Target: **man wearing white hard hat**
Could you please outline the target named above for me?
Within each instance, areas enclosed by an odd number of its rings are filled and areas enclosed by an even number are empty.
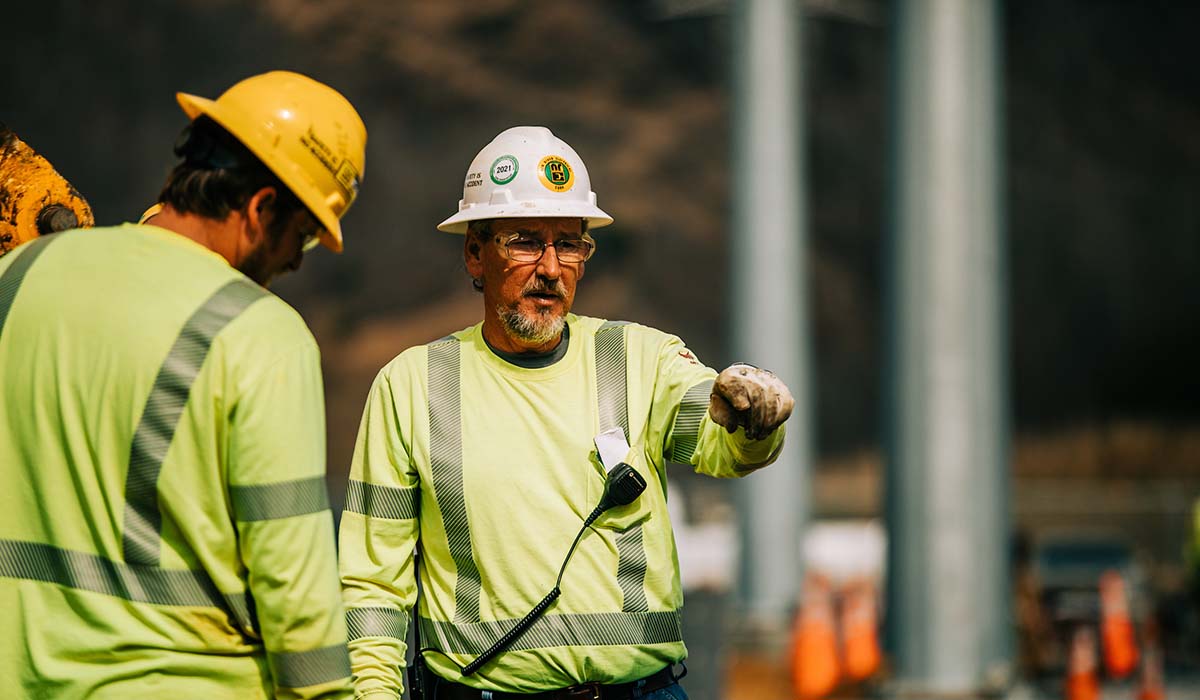
[[[416,604],[418,656],[408,677],[425,699],[578,698],[677,700],[687,697],[678,682],[686,652],[681,633],[682,594],[666,499],[666,462],[682,462],[715,477],[740,477],[773,462],[781,449],[793,397],[772,373],[739,363],[719,373],[703,365],[678,337],[636,324],[570,314],[577,284],[597,245],[590,233],[613,222],[597,205],[586,167],[574,149],[543,127],[515,127],[501,133],[476,156],[467,173],[458,212],[438,226],[443,231],[464,235],[465,266],[484,301],[482,322],[434,342],[406,350],[380,372],[370,393],[358,437],[340,533],[340,558],[357,697],[400,698],[410,612]]]

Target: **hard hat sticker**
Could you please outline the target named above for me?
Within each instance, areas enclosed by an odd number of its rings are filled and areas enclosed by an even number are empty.
[[[335,174],[335,179],[349,195],[349,201],[351,202],[357,197],[360,188],[361,178],[357,170],[347,158],[342,163]]]
[[[517,175],[519,168],[519,164],[516,158],[511,155],[502,155],[495,160],[491,165],[490,174],[491,180],[497,185],[505,185],[512,181]]]
[[[538,167],[538,173],[541,183],[548,189],[555,192],[563,192],[570,189],[574,185],[573,174],[570,166],[565,159],[556,155],[549,155],[540,161]]]
[[[309,125],[305,134],[300,136],[300,141],[309,151],[333,176],[335,181],[345,194],[347,207],[354,201],[357,196],[360,184],[361,176],[356,167],[348,159],[342,158],[319,137]]]
[[[331,174],[336,174],[338,163],[338,159],[332,148],[331,148],[320,138],[316,134],[310,125],[305,133],[300,138],[301,142],[321,163]]]

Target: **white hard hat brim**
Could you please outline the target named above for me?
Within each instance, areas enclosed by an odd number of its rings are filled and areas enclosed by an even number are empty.
[[[481,204],[470,206],[446,219],[437,226],[438,230],[451,233],[465,234],[471,221],[507,218],[536,218],[563,217],[588,219],[589,230],[609,225],[613,222],[613,218],[593,204],[576,201],[528,200],[518,202],[495,204]]]

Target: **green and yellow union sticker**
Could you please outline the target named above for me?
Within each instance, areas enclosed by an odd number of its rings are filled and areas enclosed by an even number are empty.
[[[540,161],[538,167],[538,173],[541,183],[548,189],[555,192],[563,192],[570,189],[574,185],[573,174],[570,166],[565,159],[556,155],[549,155]]]

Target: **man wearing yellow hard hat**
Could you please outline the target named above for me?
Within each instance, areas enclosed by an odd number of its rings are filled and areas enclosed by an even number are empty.
[[[182,160],[167,177],[152,225],[125,225],[35,238],[0,259],[0,515],[0,611],[7,620],[0,634],[0,697],[226,699],[350,697],[346,623],[339,596],[332,523],[325,486],[323,398],[317,344],[299,315],[265,287],[277,274],[297,268],[311,243],[342,250],[341,217],[357,196],[364,165],[366,128],[352,105],[335,90],[300,74],[274,71],[239,82],[214,101],[180,93],[178,100],[191,121],[175,148]]]

